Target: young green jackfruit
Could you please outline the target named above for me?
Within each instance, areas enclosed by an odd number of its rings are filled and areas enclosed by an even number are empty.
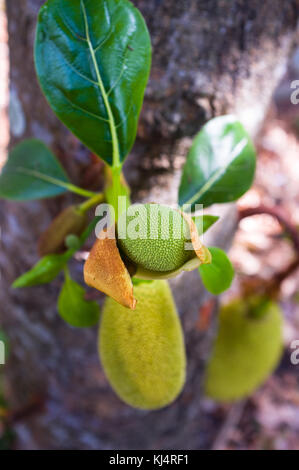
[[[249,395],[265,381],[271,374],[277,365],[282,353],[282,316],[279,306],[271,301],[259,298],[255,300],[255,305],[249,305],[239,299],[232,302],[222,308],[220,312],[218,332],[209,361],[206,372],[205,387],[206,395],[218,401],[227,402],[241,399]]]
[[[99,348],[101,360],[107,377],[118,396],[125,402],[135,408],[148,409],[154,409],[161,408],[171,403],[179,394],[185,381],[185,370],[186,364],[183,334],[170,288],[167,281],[160,281],[144,282],[134,286],[134,294],[137,300],[137,306],[135,310],[128,309],[120,305],[111,298],[107,298],[103,309],[99,334]]]
[[[196,256],[193,250],[185,250],[185,243],[190,243],[190,232],[188,224],[180,212],[169,207],[158,204],[138,204],[138,215],[131,215],[127,210],[126,217],[126,238],[118,238],[118,244],[130,261],[143,268],[151,271],[160,272],[165,272],[178,269],[191,258]],[[137,232],[140,238],[132,238]]]

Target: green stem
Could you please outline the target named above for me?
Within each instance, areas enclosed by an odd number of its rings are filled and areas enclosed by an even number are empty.
[[[97,224],[101,219],[101,218],[102,217],[96,216],[80,236],[79,238],[80,242],[80,246],[75,248],[71,248],[67,250],[64,254],[65,258],[66,256],[66,261],[70,260],[73,256],[85,243],[95,228]]]
[[[67,263],[64,267],[64,272],[65,278],[67,281],[70,277],[70,274],[69,269]]]
[[[102,193],[100,193],[95,195],[86,201],[79,205],[78,210],[82,213],[84,213],[88,211],[88,210],[104,201],[104,194]]]
[[[67,182],[57,179],[57,178],[46,175],[35,170],[31,170],[20,167],[16,169],[18,172],[26,174],[50,183],[56,186],[57,186],[65,188],[71,192],[72,192],[81,196],[90,198],[94,196],[96,193],[86,190],[83,189],[77,186]]]
[[[118,202],[118,197],[122,195],[121,186],[121,176],[122,166],[120,165],[118,166],[113,166],[112,169],[112,182],[114,194],[116,202],[117,204]],[[115,209],[117,210],[117,206]]]
[[[89,198],[93,197],[96,193],[95,193],[91,191],[85,190],[70,183],[66,187],[68,190],[74,193],[84,197]]]

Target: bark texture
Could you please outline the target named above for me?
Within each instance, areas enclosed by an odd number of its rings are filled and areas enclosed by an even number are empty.
[[[211,343],[213,328],[203,334],[196,326],[199,309],[209,297],[203,290],[196,273],[180,276],[172,284],[185,331],[188,356],[188,379],[184,391],[174,404],[162,411],[146,412],[133,410],[120,402],[107,384],[98,360],[96,344],[97,329],[79,330],[68,327],[57,315],[55,304],[62,278],[47,286],[13,291],[10,287],[11,282],[37,260],[36,242],[40,233],[57,213],[72,200],[70,195],[55,200],[22,204],[0,202],[0,220],[2,232],[1,266],[0,318],[11,339],[12,355],[7,370],[9,393],[14,407],[26,406],[35,396],[46,399],[43,412],[31,416],[17,425],[18,448],[54,449],[61,448],[84,449],[195,449],[211,447],[218,424],[208,412],[208,402],[202,398],[201,387],[204,365]],[[264,117],[272,93],[283,72],[294,38],[298,14],[295,0],[266,0],[262,3],[257,0],[209,0],[136,0],[135,5],[140,8],[147,21],[153,40],[153,66],[140,123],[138,140],[125,166],[126,176],[133,190],[133,199],[175,203],[181,166],[192,137],[206,120],[216,115],[235,112],[255,136]],[[11,145],[27,137],[36,137],[45,141],[59,156],[75,183],[95,189],[102,184],[102,167],[58,121],[43,98],[35,77],[32,52],[36,19],[42,0],[8,0],[7,5],[10,57]],[[211,233],[209,243],[228,247],[235,231],[234,207],[224,207],[217,211],[225,216]],[[78,280],[82,274],[82,263],[73,261],[73,271]]]

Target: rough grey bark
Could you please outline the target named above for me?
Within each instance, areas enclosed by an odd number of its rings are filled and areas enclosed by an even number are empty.
[[[0,219],[2,234],[2,247],[0,258],[2,288],[0,293],[1,321],[11,338],[12,354],[7,370],[9,393],[14,407],[24,406],[36,396],[45,397],[45,410],[28,418],[17,426],[19,448],[127,449],[166,448],[206,448],[211,446],[218,423],[207,412],[201,389],[204,363],[210,347],[213,328],[204,334],[195,326],[199,309],[209,297],[203,290],[195,273],[182,276],[172,282],[185,331],[188,356],[188,381],[179,399],[171,406],[161,411],[147,412],[133,410],[120,402],[109,387],[99,364],[96,347],[96,329],[78,330],[68,327],[57,315],[55,304],[61,282],[60,278],[48,286],[12,291],[10,283],[37,260],[36,240],[53,216],[70,201],[71,196],[55,200],[25,204],[0,203]],[[262,4],[258,1],[233,0],[229,2],[220,0],[137,0],[136,4],[145,15],[153,40],[153,67],[139,128],[138,140],[124,168],[135,199],[175,203],[180,170],[191,138],[205,121],[213,116],[229,112],[238,113],[254,136],[262,122],[272,93],[281,75],[294,39],[297,17],[296,0],[265,0]],[[43,0],[8,0],[7,5],[10,55],[11,145],[24,138],[34,136],[42,139],[54,149],[76,183],[95,189],[101,184],[101,167],[56,119],[41,94],[35,78],[32,53],[36,17]],[[211,235],[212,243],[226,246],[230,244],[235,227],[234,208],[218,209],[224,216]],[[83,264],[73,261],[73,270],[79,280]]]

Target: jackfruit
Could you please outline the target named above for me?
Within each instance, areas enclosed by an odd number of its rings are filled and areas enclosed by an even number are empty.
[[[183,335],[172,294],[167,281],[160,281],[141,282],[134,286],[134,294],[137,300],[137,306],[135,310],[126,309],[111,298],[107,298],[103,308],[99,333],[99,349],[101,361],[108,380],[118,396],[125,402],[133,407],[143,409],[154,409],[161,408],[171,403],[179,394],[185,381],[185,374],[186,362]]]
[[[283,343],[282,336],[282,316],[279,306],[268,299],[256,298],[251,302],[247,303],[240,299],[235,300],[222,308],[220,312],[218,332],[206,370],[205,385],[206,395],[218,401],[225,402],[235,401],[250,395],[256,389],[269,377],[277,365],[281,356]]]
[[[118,238],[115,238],[115,224],[101,231],[84,265],[84,277],[86,284],[103,292],[111,297],[125,307],[134,309],[136,305],[136,300],[133,293],[132,277],[144,280],[156,280],[169,279],[178,275],[183,271],[191,271],[197,268],[202,264],[211,262],[211,254],[201,241],[195,223],[189,215],[166,207],[164,214],[163,221],[168,219],[169,211],[172,211],[172,224],[169,232],[173,234],[172,241],[164,237],[157,238],[163,227],[163,233],[167,238],[168,231],[162,223],[160,205],[156,204],[150,204],[154,209],[154,213],[158,214],[158,222],[155,227],[156,216],[147,218],[148,209],[143,205],[139,205],[142,216],[132,222],[140,228],[142,237],[136,240],[130,238],[126,257],[126,248],[120,249],[124,241],[124,234],[127,230],[127,221],[126,212],[122,213],[118,220],[117,231]],[[191,239],[187,251],[184,246],[185,240],[178,240],[177,235],[180,231],[181,225],[188,230]],[[158,271],[145,268],[136,263],[139,258],[144,261],[147,266],[157,266],[160,270],[182,263],[179,268],[168,271]],[[151,235],[147,238],[148,230]],[[133,250],[130,256],[129,250]],[[129,226],[129,236],[131,230]],[[131,258],[135,259],[135,264]],[[153,228],[151,225],[154,220]],[[182,261],[187,258],[186,262]]]
[[[125,215],[126,231],[126,238],[118,238],[118,242],[121,249],[130,261],[143,268],[151,271],[164,272],[175,270],[179,268],[190,259],[196,256],[194,250],[185,250],[185,243],[190,243],[190,232],[188,224],[180,212],[169,207],[158,204],[138,204],[138,216],[129,212],[135,206],[131,206]],[[141,238],[130,238],[135,235]],[[132,229],[130,234],[130,223]]]

